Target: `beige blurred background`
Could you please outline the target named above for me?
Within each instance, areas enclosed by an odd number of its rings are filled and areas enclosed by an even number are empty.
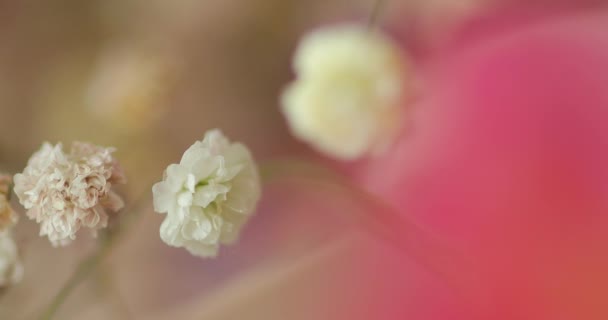
[[[184,150],[210,128],[219,127],[230,137],[250,145],[258,161],[289,155],[311,156],[311,152],[291,137],[279,111],[278,97],[282,88],[291,78],[290,57],[300,35],[316,26],[348,20],[366,21],[375,1],[353,0],[245,0],[172,1],[150,0],[56,0],[52,1],[4,0],[0,2],[0,165],[11,174],[22,170],[30,154],[44,141],[69,143],[77,139],[116,147],[130,182],[122,191],[130,201],[149,194],[150,184],[160,179],[165,166],[178,160]],[[95,276],[82,285],[63,307],[56,319],[245,319],[313,319],[305,312],[320,312],[314,319],[331,319],[331,296],[339,291],[327,291],[327,280],[342,274],[337,283],[350,283],[364,277],[363,271],[341,274],[337,261],[372,261],[379,250],[368,243],[365,250],[355,250],[366,237],[345,229],[337,212],[356,209],[321,205],[325,195],[275,183],[267,188],[260,210],[236,247],[227,248],[217,260],[195,259],[182,250],[165,247],[157,236],[162,217],[148,208]],[[55,249],[37,235],[37,226],[22,217],[17,234],[26,269],[25,281],[0,298],[0,319],[27,319],[38,312],[68,277],[78,260],[92,250],[93,240],[85,239],[68,248]],[[395,29],[414,30],[419,38],[430,39],[440,36],[450,23],[467,14],[480,1],[468,0],[387,0],[381,21]]]

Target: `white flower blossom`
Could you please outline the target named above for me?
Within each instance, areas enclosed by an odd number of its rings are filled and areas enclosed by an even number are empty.
[[[322,152],[341,159],[349,160],[383,151],[391,142],[399,127],[401,112],[400,104],[403,100],[405,62],[396,45],[388,38],[377,31],[367,29],[363,26],[351,25],[342,25],[318,30],[304,37],[297,49],[294,61],[296,80],[286,89],[281,98],[282,108],[293,134]]]
[[[119,211],[124,205],[122,199],[111,190],[112,185],[127,182],[118,163],[112,156],[113,149],[100,147],[91,144],[74,142],[69,154],[64,153],[61,144],[54,146],[47,143],[43,144],[42,148],[31,157],[23,173],[15,175],[14,179],[15,183],[14,190],[21,203],[27,210],[27,216],[40,224],[40,236],[47,236],[53,245],[66,245],[75,239],[77,233],[81,227],[89,228],[95,237],[97,230],[107,227],[109,216],[106,210]]]
[[[98,119],[111,125],[116,129],[134,132],[150,128],[155,123],[160,120],[165,112],[164,101],[174,83],[175,67],[167,57],[140,50],[134,46],[110,46],[104,50],[92,75],[86,96],[87,109]]]
[[[13,239],[10,231],[0,232],[0,288],[18,283],[23,278],[23,267],[19,258],[17,247]]]
[[[10,185],[12,180],[10,175],[0,174],[0,288],[15,284],[21,280],[23,273],[23,268],[19,259],[17,247],[12,237],[11,231],[18,219],[16,214],[10,205],[8,197],[10,190]]]
[[[168,214],[160,227],[160,238],[170,246],[184,247],[193,255],[210,257],[217,254],[220,244],[229,244],[235,241],[243,225],[253,213],[261,194],[261,186],[256,164],[247,148],[239,143],[232,143],[217,129],[206,133],[204,139],[193,144],[184,154],[179,164],[171,164],[166,170],[164,179],[153,186],[154,206],[156,212]]]

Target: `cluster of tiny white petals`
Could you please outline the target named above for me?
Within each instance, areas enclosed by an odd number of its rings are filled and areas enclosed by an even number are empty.
[[[23,267],[19,258],[18,249],[10,231],[11,230],[0,231],[0,288],[18,283],[23,278]]]
[[[389,145],[399,128],[405,81],[404,77],[405,65],[403,57],[396,45],[387,37],[377,31],[356,25],[340,25],[317,30],[304,37],[297,49],[294,61],[294,67],[297,78],[284,92],[281,99],[283,112],[294,135],[307,142],[320,151],[337,158],[348,160],[359,158],[365,155],[381,152]]]
[[[220,244],[229,244],[235,241],[243,225],[254,212],[261,193],[261,186],[257,167],[248,149],[240,143],[231,143],[218,129],[206,132],[204,139],[193,144],[184,154],[179,164],[171,164],[166,170],[164,179],[153,186],[154,206],[156,212],[168,214],[160,227],[160,238],[170,246],[186,248],[193,255],[207,257],[216,256]]]
[[[112,185],[126,182],[124,175],[119,165],[112,155],[113,149],[101,147],[86,143],[74,142],[69,153],[63,152],[61,143],[54,146],[48,143],[43,144],[42,148],[32,156],[23,172],[14,176],[14,190],[21,203],[27,210],[27,216],[40,224],[40,236],[47,236],[53,245],[66,245],[75,239],[77,232],[83,227],[89,228],[94,236],[99,229],[107,226],[109,216],[106,210],[119,211],[124,205],[122,199],[111,190]]]

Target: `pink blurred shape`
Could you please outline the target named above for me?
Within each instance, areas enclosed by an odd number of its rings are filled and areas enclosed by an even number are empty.
[[[490,23],[476,25],[497,31],[462,37],[457,45],[437,56],[429,69],[426,95],[417,107],[412,130],[408,131],[391,153],[366,165],[360,177],[364,184],[441,237],[467,251],[477,263],[474,271],[480,275],[483,288],[487,291],[489,302],[482,307],[469,300],[487,319],[608,319],[608,153],[608,14],[591,12],[541,19],[523,24],[502,22],[501,28],[492,29]],[[471,284],[473,291],[480,284]]]

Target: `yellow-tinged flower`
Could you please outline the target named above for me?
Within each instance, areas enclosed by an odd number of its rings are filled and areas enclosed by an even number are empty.
[[[94,116],[124,131],[135,132],[149,128],[162,118],[164,111],[164,101],[174,82],[174,65],[164,56],[150,54],[131,47],[112,47],[102,55],[92,76],[86,98],[88,108]]]
[[[235,241],[243,225],[254,212],[261,195],[261,186],[257,167],[248,149],[240,143],[232,143],[218,130],[212,130],[206,133],[203,140],[195,142],[184,154],[179,164],[171,164],[167,169],[163,180],[153,186],[154,206],[156,212],[168,214],[160,228],[161,239],[170,246],[186,248],[191,254],[199,256],[216,256],[220,244],[228,244]]]
[[[380,152],[391,142],[399,127],[405,83],[404,75],[405,65],[399,50],[389,38],[378,32],[356,25],[342,25],[317,30],[304,37],[297,50],[294,61],[294,67],[297,78],[285,91],[281,99],[283,111],[294,135],[307,142],[320,151],[335,157],[348,160],[358,158],[368,154]]]
[[[11,227],[16,223],[18,219],[17,215],[14,211],[10,204],[8,197],[9,189],[12,179],[10,175],[0,174],[0,232],[5,231]]]

